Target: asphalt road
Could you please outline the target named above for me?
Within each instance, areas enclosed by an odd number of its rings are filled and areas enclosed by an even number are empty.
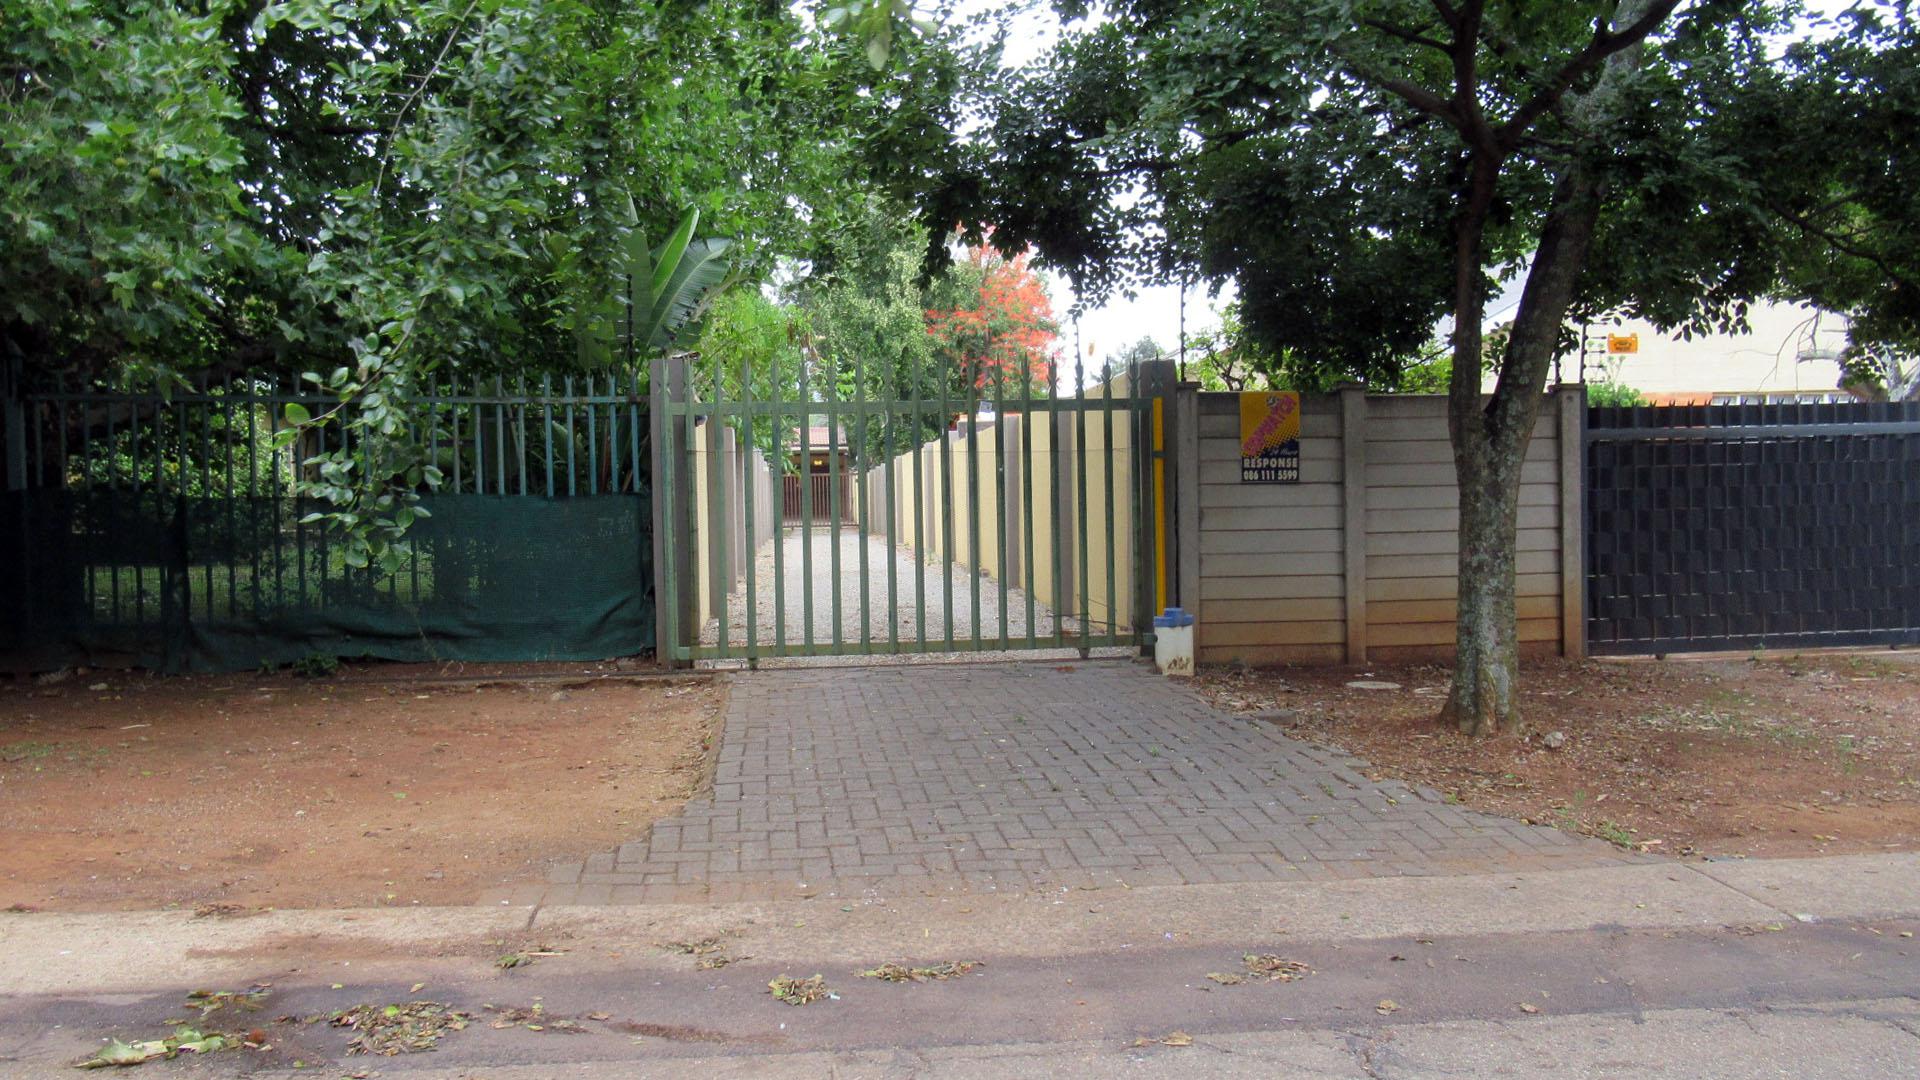
[[[1671,930],[1618,928],[1290,942],[1288,933],[1215,926],[1204,944],[1142,942],[1051,957],[987,951],[963,956],[865,956],[856,939],[838,962],[815,959],[803,970],[768,954],[701,971],[689,956],[664,965],[563,942],[566,953],[508,972],[424,957],[406,981],[355,981],[352,957],[322,948],[262,954],[254,980],[273,984],[259,1013],[237,1014],[269,1034],[273,1047],[141,1065],[139,1075],[462,1077],[910,1077],[1175,1075],[1179,1076],[1908,1077],[1920,1074],[1920,945],[1917,921],[1785,922],[1726,928]],[[28,994],[0,999],[0,1076],[63,1076],[107,1035],[156,1037],[184,1011],[186,984],[131,993]],[[435,999],[475,1014],[476,1022],[444,1037],[437,1051],[389,1058],[342,1056],[348,1032],[299,1020],[352,1004]],[[973,973],[945,982],[889,985],[855,973],[884,959],[927,963],[950,959],[983,961]],[[1220,985],[1207,974],[1239,972],[1246,952],[1279,954],[1309,964],[1313,973],[1294,981]],[[774,1001],[767,980],[819,972],[839,995],[801,1008]],[[493,1027],[488,1005],[527,1008],[538,1002],[547,1018],[540,1031]],[[552,1022],[569,1017],[587,1030],[571,1035]],[[1174,1031],[1191,1036],[1191,1045],[1168,1045]]]

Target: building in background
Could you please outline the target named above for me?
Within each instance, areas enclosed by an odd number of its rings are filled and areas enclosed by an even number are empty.
[[[1693,335],[1690,339],[1663,331],[1643,320],[1617,319],[1585,326],[1584,373],[1574,368],[1571,356],[1560,361],[1560,377],[1570,382],[1583,376],[1586,383],[1615,383],[1641,392],[1654,404],[1692,404],[1775,401],[1816,402],[1856,400],[1858,396],[1843,388],[1840,357],[1848,339],[1846,318],[1799,304],[1761,303],[1750,309],[1746,333]]]

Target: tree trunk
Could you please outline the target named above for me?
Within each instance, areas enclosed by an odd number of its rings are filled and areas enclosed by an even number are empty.
[[[1486,148],[1474,151],[1455,224],[1453,362],[1448,398],[1449,435],[1453,450],[1460,507],[1455,676],[1441,716],[1472,735],[1499,732],[1511,716],[1517,663],[1513,571],[1515,489],[1507,496],[1492,444],[1491,415],[1481,408],[1481,356],[1486,285],[1481,264],[1483,229],[1498,181],[1500,157]]]
[[[1476,736],[1518,731],[1522,725],[1517,705],[1518,645],[1515,563],[1518,494],[1524,459],[1540,409],[1548,371],[1590,247],[1602,200],[1601,183],[1577,147],[1561,168],[1491,398],[1483,401],[1481,351],[1486,285],[1481,257],[1484,228],[1504,162],[1517,145],[1515,138],[1494,138],[1474,108],[1472,50],[1456,53],[1457,91],[1454,118],[1469,143],[1468,174],[1454,226],[1455,323],[1448,414],[1460,505],[1455,674],[1441,718]],[[1602,127],[1618,75],[1638,63],[1644,29],[1628,48],[1608,56],[1595,89],[1564,99],[1575,128],[1592,136]],[[1612,21],[1616,31],[1641,22],[1653,0],[1620,0]],[[1470,40],[1478,34],[1477,23],[1458,30]]]
[[[1477,354],[1470,360],[1474,392],[1470,400],[1461,391],[1461,359],[1457,354],[1449,414],[1460,501],[1456,664],[1452,689],[1441,717],[1474,736],[1522,730],[1517,701],[1518,647],[1515,563],[1518,495],[1524,460],[1543,401],[1546,378],[1590,245],[1600,206],[1600,185],[1587,167],[1576,159],[1560,175],[1502,361],[1494,394],[1482,407],[1478,393],[1479,367]]]
[[[1515,569],[1517,530],[1518,461],[1508,464],[1489,448],[1478,451],[1470,469],[1458,468],[1460,503],[1457,615],[1457,652],[1454,681],[1441,717],[1469,735],[1484,736],[1519,728],[1515,690],[1518,674],[1518,650]]]

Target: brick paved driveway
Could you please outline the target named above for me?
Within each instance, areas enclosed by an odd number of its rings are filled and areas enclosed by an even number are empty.
[[[735,675],[713,791],[656,825],[649,837],[553,871],[543,902],[570,903],[760,899],[820,893],[893,895],[973,890],[1023,890],[1437,874],[1589,865],[1635,858],[1599,842],[1444,805],[1434,794],[1367,780],[1344,755],[1289,739],[1256,720],[1217,713],[1183,687],[1131,662],[1098,661],[1072,664],[1001,664],[784,670]]]

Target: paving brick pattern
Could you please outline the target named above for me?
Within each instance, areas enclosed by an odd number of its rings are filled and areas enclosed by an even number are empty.
[[[559,904],[765,899],[813,894],[879,895],[1301,880],[1587,866],[1636,859],[1604,843],[1447,806],[1433,793],[1366,779],[1357,760],[1284,737],[1259,720],[1216,713],[1186,688],[1132,662],[775,670],[734,676],[714,787],[641,839],[578,863],[556,867],[538,900]]]

